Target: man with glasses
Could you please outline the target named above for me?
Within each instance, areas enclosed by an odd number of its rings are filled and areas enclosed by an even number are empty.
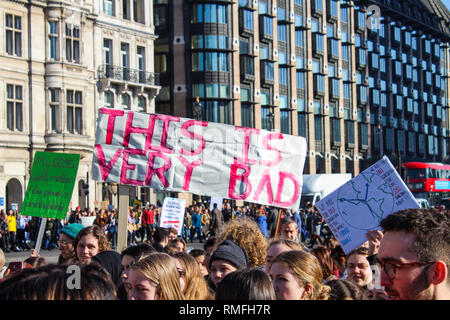
[[[377,259],[381,266],[381,283],[389,299],[394,300],[450,300],[449,262],[450,258],[450,231],[449,215],[438,213],[431,209],[405,209],[390,215],[381,221],[381,226],[385,232],[380,244]]]

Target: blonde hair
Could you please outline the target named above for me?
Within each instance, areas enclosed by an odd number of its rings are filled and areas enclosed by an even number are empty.
[[[329,286],[323,284],[323,275],[321,266],[315,256],[304,251],[293,250],[291,251],[284,252],[273,259],[272,266],[276,263],[283,263],[291,270],[300,286],[311,285],[312,290],[309,300],[328,300],[329,295],[331,290]]]
[[[205,279],[202,274],[198,264],[196,260],[192,256],[187,253],[183,252],[178,252],[170,255],[175,259],[178,259],[183,267],[185,274],[185,286],[183,292],[186,300],[213,300],[213,296]]]
[[[181,290],[179,275],[176,266],[175,262],[167,253],[152,253],[149,255],[130,267],[130,270],[138,271],[157,286],[159,290],[159,295],[161,300],[185,300],[184,296]]]
[[[225,240],[231,240],[244,249],[248,259],[249,267],[261,267],[265,265],[266,261],[267,245],[267,241],[265,237],[261,232],[256,222],[246,217],[244,217],[239,219],[231,220],[225,224],[224,230],[217,236],[216,247]]]

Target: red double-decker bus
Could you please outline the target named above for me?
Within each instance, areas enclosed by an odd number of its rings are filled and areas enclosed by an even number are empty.
[[[449,197],[450,191],[450,165],[439,163],[409,162],[402,164],[406,171],[406,183],[409,188],[416,198],[424,198],[428,200],[431,206],[439,205],[441,199],[444,198]]]

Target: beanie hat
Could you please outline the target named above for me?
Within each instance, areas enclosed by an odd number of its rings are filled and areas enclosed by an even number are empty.
[[[212,262],[215,260],[224,260],[232,264],[239,269],[247,267],[248,263],[247,256],[244,250],[234,242],[230,240],[224,240],[217,248],[211,256],[209,262],[209,266],[211,269]]]
[[[77,223],[72,223],[62,228],[61,231],[63,233],[74,239],[75,239],[78,233],[83,229],[84,229],[84,225]]]

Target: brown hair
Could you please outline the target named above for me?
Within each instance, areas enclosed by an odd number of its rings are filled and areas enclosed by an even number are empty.
[[[450,222],[449,215],[441,212],[437,212],[433,209],[405,209],[392,214],[383,219],[380,224],[385,232],[394,231],[402,231],[413,234],[415,238],[414,244],[410,250],[417,255],[419,262],[431,262],[441,260],[450,266]],[[448,273],[447,279],[450,284],[450,273]]]
[[[327,248],[324,246],[320,246],[313,249],[312,249],[311,253],[316,257],[322,268],[323,274],[324,279],[326,279],[330,276],[333,275],[334,266],[334,262],[331,256],[331,250]]]
[[[221,280],[216,289],[216,300],[276,300],[276,295],[270,278],[268,274],[261,270],[256,268],[247,268],[235,271],[228,274]]]
[[[248,259],[248,263],[250,267],[260,267],[265,265],[267,249],[267,240],[261,232],[257,223],[249,218],[245,217],[239,219],[231,220],[226,223],[223,232],[218,235],[217,238],[216,244],[220,244],[225,240],[231,240],[244,249]]]
[[[106,250],[111,250],[110,245],[106,236],[103,230],[103,229],[96,225],[92,225],[81,230],[77,235],[74,241],[74,247],[76,251],[76,249],[81,238],[85,236],[90,234],[92,235],[98,240],[99,252],[108,251]]]
[[[105,269],[95,264],[86,265],[82,264],[74,265],[62,265],[50,264],[41,267],[24,269],[20,272],[4,280],[0,284],[0,301],[7,300],[117,300],[116,289]],[[73,268],[76,265],[80,271],[80,289],[71,289],[68,285],[73,274],[68,268]]]
[[[323,276],[322,269],[317,259],[314,255],[303,251],[295,250],[284,252],[279,255],[273,260],[273,264],[278,263],[283,263],[291,270],[300,286],[310,285],[312,288],[312,292],[310,296],[310,300],[327,300],[330,292],[330,287],[329,287],[323,283]]]

